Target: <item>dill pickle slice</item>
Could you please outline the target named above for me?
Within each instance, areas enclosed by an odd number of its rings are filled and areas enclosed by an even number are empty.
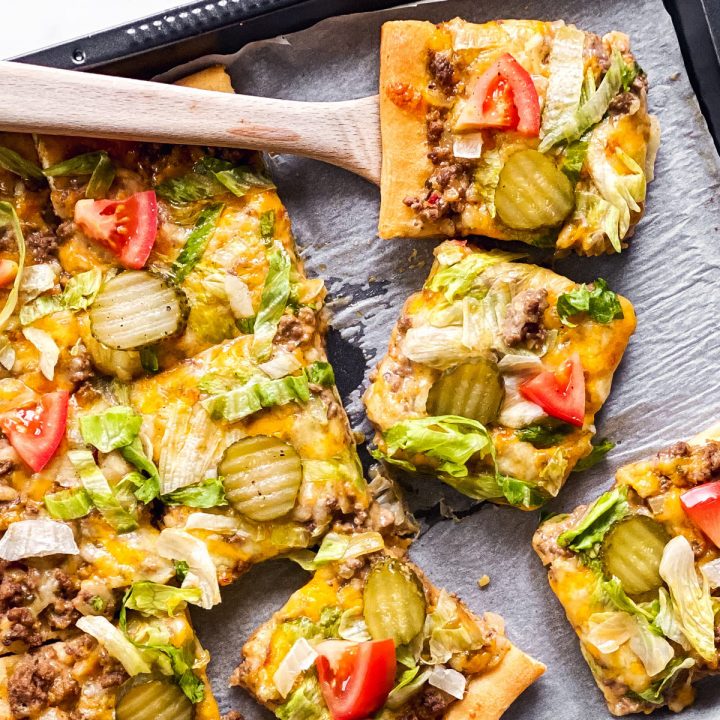
[[[138,675],[125,683],[118,691],[118,700],[115,710],[115,720],[193,720],[195,713],[194,706],[177,684],[168,679],[161,678],[151,675]]]
[[[574,189],[571,182],[549,157],[535,150],[528,149],[517,152],[510,156],[501,170],[495,196],[495,206],[500,219],[511,228],[529,230],[558,225],[567,217],[574,207]]]
[[[620,581],[627,595],[640,595],[657,590],[662,584],[659,570],[664,548],[670,538],[666,530],[659,522],[645,515],[634,515],[620,521],[608,532],[603,541],[601,555],[604,570],[607,576],[616,576]]]
[[[218,474],[222,476],[227,499],[236,510],[252,520],[265,521],[279,518],[293,509],[302,479],[302,466],[300,458],[292,446],[274,437],[261,435],[241,439],[227,449],[218,468]]]
[[[371,637],[375,640],[392,638],[396,646],[408,643],[423,629],[426,615],[426,601],[423,586],[416,574],[407,566],[395,558],[385,558],[374,565],[370,571],[366,580],[363,596],[364,606],[364,617]]]
[[[504,388],[500,372],[495,362],[484,358],[459,365],[443,373],[433,385],[429,392],[426,408],[429,415],[457,415],[478,421],[483,424],[488,424],[497,418],[504,396]]]

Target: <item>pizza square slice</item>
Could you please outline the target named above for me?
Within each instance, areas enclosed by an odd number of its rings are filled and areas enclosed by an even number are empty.
[[[55,720],[70,720],[81,717],[87,720],[219,720],[220,714],[206,675],[209,654],[199,644],[188,617],[182,610],[184,603],[177,589],[145,583],[134,588],[128,599],[136,605],[140,603],[146,612],[125,611],[124,620],[113,622],[102,616],[89,616],[81,618],[73,635],[66,640],[49,643],[22,654],[0,657],[0,717],[9,720],[38,720],[51,717]],[[171,616],[166,615],[168,608],[173,608]]]
[[[506,502],[529,510],[556,495],[577,463],[593,452],[594,417],[610,392],[612,378],[636,324],[632,304],[609,289],[603,280],[582,286],[539,266],[514,262],[520,255],[478,250],[460,241],[446,241],[435,250],[435,262],[423,289],[408,299],[391,336],[389,351],[374,371],[364,399],[369,419],[376,426],[376,457],[411,471],[430,472],[473,499]]]
[[[549,571],[549,581],[579,639],[582,652],[613,714],[648,713],[665,705],[676,712],[694,702],[694,680],[718,672],[717,625],[716,617],[720,581],[720,429],[719,425],[689,441],[677,443],[653,456],[618,469],[614,488],[589,505],[577,508],[572,514],[554,516],[541,525],[534,538],[534,548]]]
[[[620,252],[643,212],[647,182],[651,180],[659,136],[658,122],[647,113],[647,78],[634,59],[627,36],[613,31],[602,38],[561,22],[512,20],[475,24],[456,19],[438,25],[419,21],[391,21],[382,28],[380,75],[380,104],[383,159],[379,232],[381,238],[482,235],[593,255]]]
[[[344,555],[336,562],[329,562],[324,541],[313,563],[316,571],[309,583],[292,595],[287,604],[254,633],[243,649],[243,661],[232,676],[231,684],[244,686],[259,701],[283,720],[302,717],[314,720],[421,717],[430,720],[481,717],[485,720],[498,719],[516,698],[544,672],[544,666],[518,649],[505,637],[503,620],[497,615],[474,616],[455,596],[433,586],[413,563],[368,540],[367,533],[334,537],[333,545],[343,540]]]

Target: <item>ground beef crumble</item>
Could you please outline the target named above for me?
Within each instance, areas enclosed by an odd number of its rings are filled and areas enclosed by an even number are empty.
[[[311,341],[315,332],[317,324],[317,318],[315,313],[310,307],[301,307],[296,314],[286,314],[281,317],[273,343],[289,350],[293,350],[303,344]]]
[[[546,336],[546,332],[542,322],[543,314],[548,307],[547,290],[543,289],[527,289],[514,297],[507,312],[502,328],[502,334],[505,342],[510,348],[525,342],[530,348],[539,346],[544,340]]]
[[[36,263],[41,263],[46,262],[54,257],[58,247],[58,240],[55,234],[49,230],[38,230],[28,233],[25,238],[27,249]]]
[[[444,714],[449,705],[454,702],[454,698],[446,693],[432,686],[426,685],[421,692],[412,699],[408,708],[402,711],[397,720],[439,720]]]
[[[449,96],[454,94],[457,81],[454,63],[451,50],[443,51],[430,51],[428,55],[428,69],[435,85],[443,90]]]

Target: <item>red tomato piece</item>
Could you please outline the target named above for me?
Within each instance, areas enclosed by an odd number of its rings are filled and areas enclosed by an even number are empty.
[[[688,516],[710,539],[716,546],[720,548],[720,480],[700,485],[682,494],[680,499],[683,508]]]
[[[471,97],[458,122],[458,128],[463,130],[498,129],[515,130],[524,136],[535,136],[539,135],[541,116],[538,94],[531,76],[509,53],[505,53],[483,73],[474,86]]]
[[[0,288],[10,287],[15,280],[18,270],[18,264],[12,260],[6,259],[0,259]]]
[[[44,468],[53,456],[64,437],[67,419],[69,395],[68,391],[58,391],[44,395],[36,406],[18,410],[0,419],[0,426],[11,444],[22,460],[30,466],[34,472],[38,472]]]
[[[579,427],[583,426],[585,410],[585,383],[583,369],[579,355],[575,352],[571,357],[560,369],[557,373],[545,371],[519,385],[519,390],[522,396],[539,406],[549,415]]]
[[[334,720],[364,720],[380,709],[385,702],[393,686],[396,669],[395,645],[392,639],[356,643],[341,641],[330,641],[320,644],[316,649],[319,654],[316,663],[322,694]]]
[[[88,236],[98,241],[117,255],[122,265],[130,269],[141,269],[145,264],[156,240],[158,208],[155,191],[145,191],[134,194],[124,200],[98,200],[84,199],[77,202],[75,207],[74,220]]]

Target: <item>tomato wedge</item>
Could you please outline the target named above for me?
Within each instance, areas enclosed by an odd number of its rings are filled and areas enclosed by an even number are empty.
[[[395,645],[392,639],[356,643],[341,641],[329,641],[318,645],[316,649],[319,654],[316,663],[322,694],[334,720],[364,720],[381,708],[394,684],[396,665]]]
[[[682,494],[680,499],[683,509],[688,516],[710,539],[720,549],[720,481],[716,481],[697,486]]]
[[[583,426],[585,410],[585,383],[583,369],[579,355],[575,352],[571,357],[560,369],[557,373],[545,371],[519,385],[520,394],[526,399],[538,405],[549,415],[579,427]]]
[[[10,286],[14,281],[17,275],[18,269],[18,264],[12,260],[6,259],[0,259],[0,288],[4,288]]]
[[[117,255],[122,265],[129,269],[141,269],[145,264],[156,240],[158,209],[155,191],[145,191],[134,194],[123,200],[101,200],[83,199],[76,203],[74,217],[76,224],[90,237],[98,241]]]
[[[513,129],[525,136],[535,136],[539,134],[541,118],[539,98],[533,80],[527,71],[509,53],[505,53],[483,73],[476,83],[469,99],[462,111],[455,127],[456,130]]]
[[[30,466],[34,472],[38,472],[44,468],[53,456],[64,436],[66,427],[69,396],[68,391],[59,391],[43,395],[38,405],[18,410],[0,419],[0,426],[11,444],[22,460]]]

